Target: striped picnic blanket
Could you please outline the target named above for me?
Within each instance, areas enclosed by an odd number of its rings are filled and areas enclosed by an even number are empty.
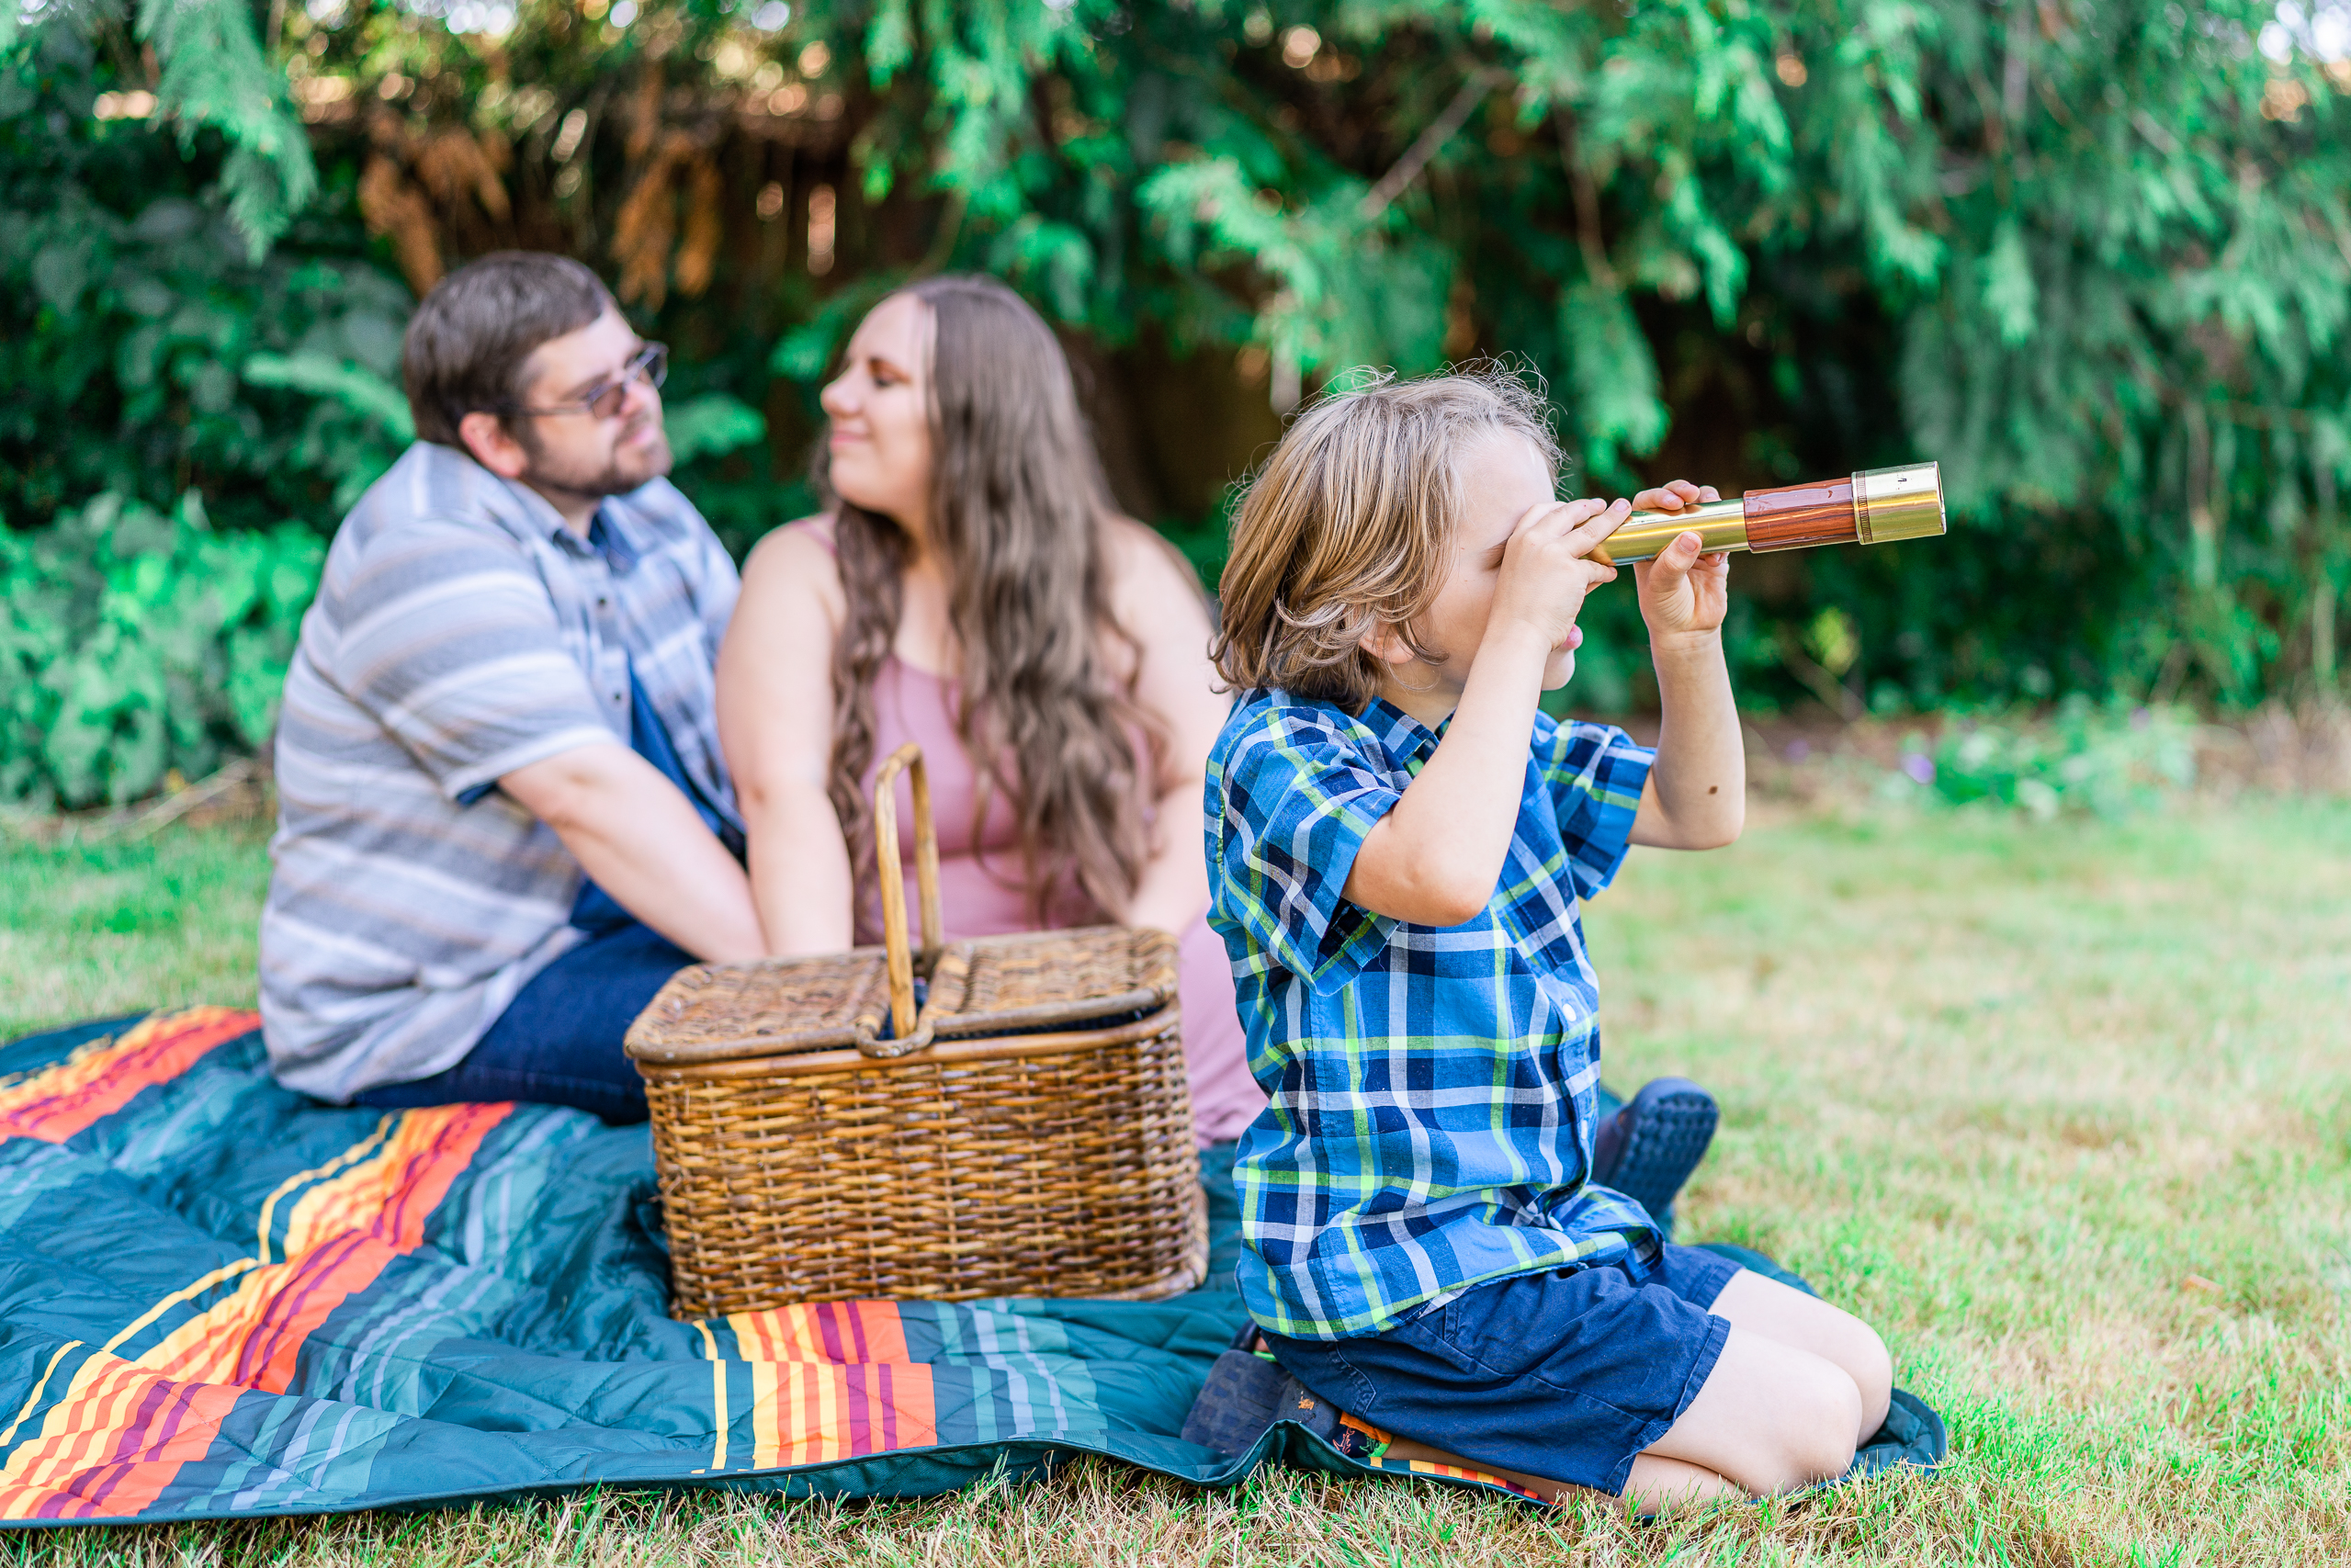
[[[910,1496],[952,1489],[1004,1464],[1020,1474],[1077,1451],[1108,1455],[1206,1485],[1230,1484],[1269,1456],[1339,1472],[1362,1470],[1297,1427],[1278,1428],[1251,1456],[1223,1456],[1176,1437],[1207,1369],[1246,1315],[1229,1284],[1238,1233],[1226,1149],[1208,1157],[1217,1288],[1158,1304],[1022,1299],[957,1304],[872,1301],[785,1308],[689,1324],[672,1320],[648,1133],[551,1106],[471,1104],[396,1112],[323,1106],[273,1081],[252,1012],[198,1008],[44,1034],[0,1047],[0,1527],[303,1514],[478,1499],[593,1484],[732,1484],[797,1495]]]
[[[970,1303],[871,1301],[791,1307],[685,1324],[667,1315],[667,1273],[648,1133],[556,1107],[476,1103],[395,1112],[328,1107],[274,1082],[253,1013],[212,1007],[90,1025],[0,1045],[0,1528],[315,1513],[474,1500],[595,1484],[743,1486],[794,1495],[912,1496],[947,1491],[1002,1466],[1026,1475],[1078,1451],[1110,1456],[1201,1484],[1229,1485],[1269,1459],[1337,1473],[1410,1472],[1515,1491],[1482,1472],[1354,1461],[1297,1426],[1279,1424],[1247,1455],[1221,1455],[1176,1436],[1209,1368],[1246,1317],[1230,1282],[1239,1241],[1227,1146],[1203,1157],[1215,1244],[1208,1289],[1159,1304],[1013,1298]]]

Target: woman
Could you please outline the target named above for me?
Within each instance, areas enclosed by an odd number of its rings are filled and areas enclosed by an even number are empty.
[[[772,953],[824,953],[878,940],[869,797],[878,762],[908,739],[923,747],[938,823],[944,923],[954,938],[1112,921],[1175,933],[1195,1131],[1202,1144],[1237,1137],[1265,1102],[1248,1070],[1226,954],[1204,923],[1207,891],[1199,823],[1205,759],[1226,710],[1209,663],[1207,608],[1187,565],[1148,528],[1115,514],[1079,410],[1067,361],[1046,324],[1010,289],[987,278],[942,276],[910,286],[877,304],[851,339],[844,367],[821,396],[830,428],[815,472],[827,511],[776,530],[753,551],[718,664],[718,724],[747,829],[752,893]]]

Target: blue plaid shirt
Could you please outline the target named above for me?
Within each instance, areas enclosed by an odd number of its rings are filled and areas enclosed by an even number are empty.
[[[1436,750],[1439,735],[1378,699],[1361,716],[1281,693],[1254,693],[1234,708],[1210,757],[1205,794],[1212,922],[1230,952],[1253,1072],[1272,1103],[1242,1136],[1236,1166],[1246,1246],[1238,1278],[1247,1306],[1262,1327],[1290,1337],[1334,1338],[1375,1334],[1475,1284],[1520,1273],[1618,1261],[1645,1276],[1659,1238],[1637,1202],[1588,1181],[1599,1073],[1598,994],[1576,904],[1601,890],[1620,866],[1653,754],[1613,728],[1537,717],[1515,831],[1500,880],[1484,912],[1460,926],[1432,929],[1385,918],[1347,901],[1340,893],[1363,840]]]

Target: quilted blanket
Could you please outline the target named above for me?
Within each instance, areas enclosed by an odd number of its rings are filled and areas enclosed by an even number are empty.
[[[1268,1459],[1342,1473],[1368,1472],[1299,1427],[1279,1425],[1248,1455],[1222,1455],[1177,1438],[1207,1370],[1245,1317],[1229,1284],[1156,1304],[1018,1298],[962,1304],[875,1301],[790,1307],[699,1322],[672,1320],[648,1133],[554,1107],[478,1103],[397,1112],[328,1107],[275,1084],[251,1012],[197,1008],[41,1035],[0,1047],[0,1527],[243,1517],[461,1502],[586,1485],[737,1485],[799,1495],[912,1496],[951,1489],[1002,1465],[1024,1474],[1077,1451],[1106,1455],[1204,1485],[1228,1485]],[[1229,1282],[1238,1238],[1226,1149],[1203,1157],[1217,1246],[1210,1280]],[[1414,1466],[1415,1472],[1508,1490],[1497,1478]]]
[[[1221,1456],[1175,1438],[1207,1368],[1243,1319],[1237,1294],[1212,1289],[1160,1304],[1033,1300],[840,1303],[683,1323],[671,1319],[648,1134],[559,1108],[483,1103],[400,1112],[326,1107],[274,1083],[251,1012],[202,1008],[34,1037],[0,1049],[0,1524],[25,1525],[311,1513],[480,1498],[590,1484],[746,1484],[797,1494],[918,1495],[955,1487],[1005,1463],[1020,1472],[1080,1450],[1219,1485],[1295,1443],[1304,1463],[1357,1468],[1294,1427],[1250,1456]],[[1238,1230],[1227,1179],[1209,1183],[1220,1254],[1211,1278],[1229,1281]]]

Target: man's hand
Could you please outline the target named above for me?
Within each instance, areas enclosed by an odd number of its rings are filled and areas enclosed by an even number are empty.
[[[1583,601],[1592,587],[1614,580],[1617,569],[1588,558],[1629,515],[1631,503],[1587,499],[1565,502],[1549,502],[1529,509],[1505,545],[1489,626],[1515,621],[1538,634],[1550,648],[1566,641],[1575,627]]]
[[[1654,644],[1690,637],[1709,637],[1719,633],[1727,611],[1727,553],[1703,554],[1701,536],[1693,530],[1678,536],[1656,558],[1633,565],[1641,608]],[[1717,491],[1677,479],[1663,487],[1639,491],[1631,503],[1636,509],[1673,513],[1690,504],[1717,501]]]

